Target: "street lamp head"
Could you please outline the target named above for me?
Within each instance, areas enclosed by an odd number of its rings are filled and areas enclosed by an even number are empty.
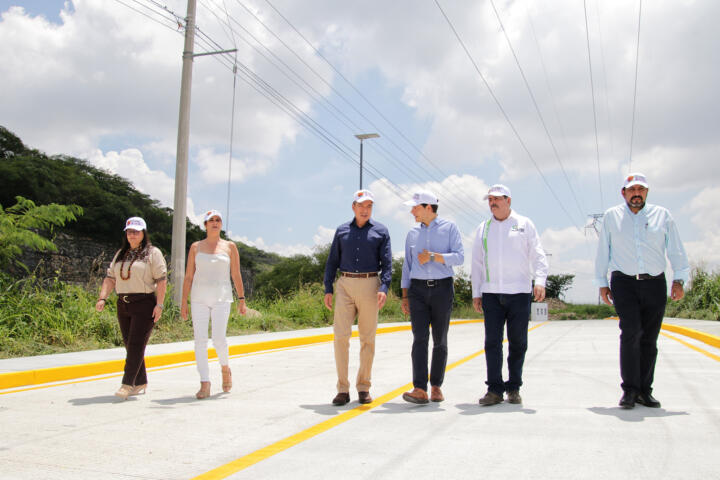
[[[375,133],[368,133],[366,134],[356,134],[355,137],[362,141],[363,140],[371,138],[379,138],[379,134]]]

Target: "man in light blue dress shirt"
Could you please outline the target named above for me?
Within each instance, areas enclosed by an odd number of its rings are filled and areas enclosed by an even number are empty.
[[[403,393],[403,398],[408,402],[420,404],[428,403],[427,387],[428,379],[428,349],[430,330],[432,325],[433,347],[430,374],[431,393],[430,400],[437,402],[444,400],[441,389],[447,361],[447,337],[454,296],[453,275],[453,266],[462,265],[464,258],[461,236],[457,227],[453,222],[438,217],[437,212],[439,200],[431,191],[420,191],[404,204],[412,207],[411,213],[419,224],[407,234],[401,281],[402,295],[402,309],[405,314],[410,314],[413,335],[412,358],[414,390]]]
[[[680,300],[684,295],[683,287],[689,276],[689,266],[687,256],[674,221],[668,210],[656,205],[646,204],[648,185],[646,177],[641,172],[627,176],[621,192],[626,202],[609,209],[604,214],[595,265],[595,282],[600,288],[600,296],[607,305],[614,305],[620,320],[620,365],[623,395],[619,404],[624,409],[634,408],[636,402],[649,407],[657,408],[662,405],[652,395],[652,386],[657,353],[657,340],[664,315],[667,298],[667,284],[664,272],[666,267],[666,257],[670,262],[673,272],[671,299]],[[611,279],[608,285],[608,272],[611,272]]]

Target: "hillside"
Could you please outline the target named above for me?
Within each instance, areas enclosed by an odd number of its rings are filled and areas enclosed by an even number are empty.
[[[139,191],[127,180],[119,176],[94,167],[77,158],[66,156],[49,156],[37,150],[26,147],[21,139],[0,125],[0,205],[4,208],[14,205],[16,196],[23,196],[40,205],[52,203],[80,205],[85,212],[76,222],[72,222],[60,231],[80,243],[84,243],[89,239],[114,251],[118,246],[122,235],[120,228],[129,216],[141,216],[149,222],[152,242],[168,255],[171,249],[172,209],[161,206],[158,201]],[[244,273],[249,273],[252,277],[268,269],[281,260],[279,256],[236,241],[239,250]],[[186,219],[187,225],[186,246],[204,237],[204,231]],[[92,253],[97,259],[97,251]]]

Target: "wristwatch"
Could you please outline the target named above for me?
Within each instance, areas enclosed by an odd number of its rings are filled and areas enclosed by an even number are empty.
[[[429,254],[429,261],[431,262],[435,262],[435,253],[430,252],[432,253]]]

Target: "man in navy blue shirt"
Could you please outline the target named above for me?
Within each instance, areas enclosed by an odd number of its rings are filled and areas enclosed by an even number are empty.
[[[332,402],[335,405],[345,405],[350,401],[348,372],[349,354],[349,342],[354,321],[357,316],[360,345],[360,363],[356,383],[360,404],[372,403],[369,391],[371,384],[371,372],[375,349],[375,338],[379,311],[384,305],[391,280],[392,256],[389,232],[385,226],[371,219],[374,198],[370,190],[358,190],[354,195],[352,206],[355,218],[339,226],[335,233],[326,265],[324,278],[325,292],[324,301],[326,308],[333,311],[333,285],[339,268],[340,276],[335,286],[336,292],[333,329],[335,359],[338,378],[336,395]]]

